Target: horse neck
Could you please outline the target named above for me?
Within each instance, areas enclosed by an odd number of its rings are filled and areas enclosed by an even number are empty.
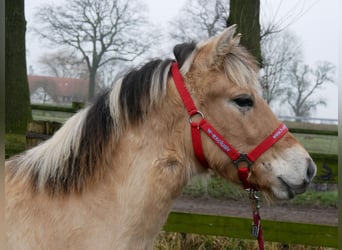
[[[103,212],[108,213],[113,221],[112,233],[115,238],[114,242],[119,242],[116,248],[121,248],[134,249],[135,246],[150,246],[163,225],[171,208],[173,200],[180,195],[182,189],[186,184],[192,171],[190,167],[191,163],[186,161],[187,157],[187,152],[184,148],[184,133],[182,125],[169,119],[166,123],[161,124],[160,118],[155,117],[136,128],[128,128],[120,140],[117,146],[120,150],[114,153],[113,156],[111,169],[106,178],[106,183],[99,189],[101,194],[107,196],[112,211],[108,212],[106,207]],[[100,196],[94,195],[95,200]]]

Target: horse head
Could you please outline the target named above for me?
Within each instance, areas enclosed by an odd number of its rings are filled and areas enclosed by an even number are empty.
[[[305,149],[276,117],[262,97],[258,76],[258,67],[252,56],[239,44],[240,34],[234,35],[237,26],[232,26],[224,30],[221,34],[195,46],[194,44],[184,44],[176,46],[174,51],[183,80],[196,108],[195,113],[190,111],[191,121],[197,119],[197,125],[203,124],[201,120],[208,121],[221,137],[216,135],[201,133],[200,137],[202,154],[205,160],[195,160],[199,169],[205,165],[224,178],[239,184],[246,184],[262,191],[272,198],[283,199],[293,198],[297,194],[303,193],[316,173],[316,166]],[[235,161],[224,152],[226,148],[231,147],[244,157],[266,139],[276,140],[261,152],[252,163],[248,158]],[[248,169],[245,182],[241,178],[239,171],[241,166]],[[189,133],[187,137],[190,148],[195,136]]]

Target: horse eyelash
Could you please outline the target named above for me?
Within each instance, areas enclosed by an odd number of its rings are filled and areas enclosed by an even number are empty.
[[[238,107],[243,108],[249,108],[253,107],[254,103],[254,102],[253,98],[249,95],[247,95],[243,94],[243,95],[237,97],[232,100]]]

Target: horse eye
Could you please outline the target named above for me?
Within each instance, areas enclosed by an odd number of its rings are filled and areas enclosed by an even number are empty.
[[[233,102],[239,106],[239,107],[244,108],[248,108],[253,107],[254,103],[254,102],[251,96],[247,95],[243,95],[239,96],[237,98],[233,99]]]

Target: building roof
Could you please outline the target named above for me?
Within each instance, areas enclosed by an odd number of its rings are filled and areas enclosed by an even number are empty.
[[[60,102],[61,98],[70,98],[71,101],[86,101],[88,94],[88,80],[86,79],[65,78],[61,78],[46,76],[42,76],[28,75],[28,79],[31,96],[38,88],[43,88],[56,103]]]

